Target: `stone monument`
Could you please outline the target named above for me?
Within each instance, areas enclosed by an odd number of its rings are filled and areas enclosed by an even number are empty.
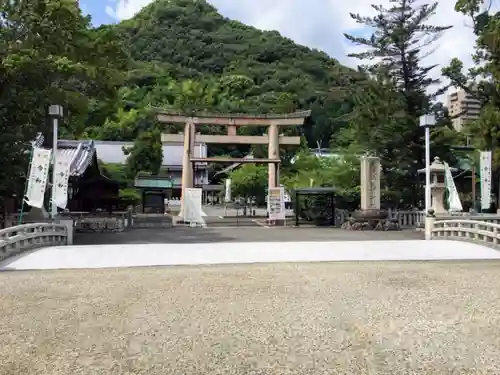
[[[366,213],[380,210],[380,159],[377,157],[362,157],[360,170],[361,172],[361,197],[361,211]]]
[[[399,229],[397,225],[387,220],[388,212],[380,207],[381,190],[380,185],[380,177],[381,173],[380,158],[365,156],[361,158],[361,189],[360,193],[361,203],[360,210],[354,212],[350,220],[343,225],[343,229],[354,230],[374,229],[377,230],[390,230]]]

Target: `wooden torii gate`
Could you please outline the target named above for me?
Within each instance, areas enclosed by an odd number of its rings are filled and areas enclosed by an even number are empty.
[[[184,189],[193,187],[193,163],[200,163],[216,162],[225,163],[268,163],[268,188],[279,187],[279,166],[280,162],[279,145],[300,145],[300,137],[279,135],[279,126],[298,126],[303,125],[306,118],[310,116],[311,110],[286,114],[259,115],[237,114],[218,114],[200,113],[189,115],[178,113],[157,111],[157,120],[162,123],[185,123],[183,134],[162,134],[162,143],[183,143],[184,147],[182,170],[181,213],[184,205]],[[268,144],[268,158],[263,159],[223,158],[219,157],[211,158],[199,158],[193,156],[195,141],[207,144]],[[205,135],[197,133],[196,125],[219,125],[227,127],[227,135]],[[268,127],[267,135],[251,136],[237,135],[237,129],[241,126],[264,126]]]

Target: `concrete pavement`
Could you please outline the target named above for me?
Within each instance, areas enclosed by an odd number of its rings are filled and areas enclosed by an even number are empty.
[[[106,233],[76,234],[75,239],[75,245],[121,244],[184,243],[244,242],[272,242],[279,241],[283,242],[310,241],[360,241],[373,240],[377,241],[412,240],[424,239],[423,232],[418,232],[414,230],[406,230],[390,232],[374,231],[348,231],[338,228],[294,227],[281,227],[267,228],[256,225],[252,227],[216,227],[200,228],[180,227],[159,229],[155,228],[133,229],[118,233]]]

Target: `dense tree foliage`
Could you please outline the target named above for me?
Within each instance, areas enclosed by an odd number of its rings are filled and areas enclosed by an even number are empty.
[[[337,203],[339,208],[356,209],[359,203],[359,185],[360,181],[359,160],[356,155],[345,154],[329,158],[320,158],[303,149],[296,156],[293,162],[280,171],[280,183],[290,192],[297,188],[318,187],[334,187],[337,192]],[[268,170],[267,166],[260,166],[252,164],[247,164],[235,170],[230,174],[233,195],[248,198],[255,198],[257,203],[263,203],[267,194]]]
[[[246,199],[251,198],[255,200],[257,204],[263,204],[265,201],[265,197],[267,193],[268,175],[268,170],[266,165],[246,164],[235,170],[230,174],[232,194],[236,197],[242,197]]]
[[[302,151],[298,153],[293,164],[290,165],[283,173],[282,182],[285,187],[290,191],[297,188],[316,187],[331,187],[335,188],[338,208],[342,208],[357,209],[359,204],[360,166],[358,155],[350,154],[348,150],[344,150],[341,154],[323,158],[318,157],[306,151]]]
[[[163,153],[161,139],[161,132],[157,129],[141,132],[130,149],[124,149],[125,154],[128,155],[127,162],[127,169],[128,175],[132,178],[136,176],[138,172],[148,172],[152,174],[158,174],[162,165]]]
[[[91,29],[89,19],[83,16],[76,2],[69,0],[42,0],[38,1],[18,0],[0,0],[0,135],[0,164],[9,167],[0,169],[0,198],[9,198],[15,193],[20,194],[24,180],[20,178],[27,172],[30,144],[37,132],[47,133],[47,109],[50,104],[62,104],[69,115],[62,129],[63,135],[72,135],[74,129],[82,128],[87,117],[89,103],[113,97],[116,87],[122,84],[121,75],[127,66],[128,58],[122,49],[112,29]]]

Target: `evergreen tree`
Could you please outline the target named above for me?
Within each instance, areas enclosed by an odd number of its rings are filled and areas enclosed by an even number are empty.
[[[472,143],[480,149],[492,151],[493,162],[492,175],[493,191],[498,192],[498,196],[500,199],[500,65],[500,12],[491,12],[490,3],[482,0],[459,0],[456,4],[455,10],[470,17],[476,37],[475,50],[473,56],[475,67],[469,70],[467,74],[463,74],[463,64],[459,59],[453,58],[448,67],[443,69],[443,75],[450,79],[452,85],[461,88],[479,100],[482,106],[479,119],[465,126],[463,130],[469,136]]]
[[[136,139],[132,148],[128,149],[123,149],[125,154],[127,155],[127,176],[132,179],[136,176],[138,172],[148,172],[156,176],[160,171],[163,159],[163,150],[161,140],[161,132],[157,129],[150,129],[152,130],[142,132]]]
[[[379,5],[371,5],[379,13],[373,17],[366,17],[356,14],[350,16],[358,23],[363,24],[374,30],[370,36],[362,37],[345,34],[347,39],[357,45],[367,47],[365,51],[349,55],[369,63],[359,68],[372,78],[366,83],[359,85],[355,93],[355,108],[351,115],[351,127],[343,134],[349,138],[349,142],[365,152],[374,154],[381,157],[385,181],[385,189],[390,193],[408,191],[407,196],[392,197],[393,203],[402,199],[416,204],[418,191],[416,170],[423,166],[424,160],[423,134],[418,122],[420,116],[432,110],[431,100],[441,91],[428,95],[431,86],[438,84],[439,80],[431,77],[430,72],[436,65],[425,65],[422,61],[429,53],[429,48],[450,26],[428,26],[426,22],[435,12],[438,3],[417,5],[415,0],[391,0],[389,9]]]

